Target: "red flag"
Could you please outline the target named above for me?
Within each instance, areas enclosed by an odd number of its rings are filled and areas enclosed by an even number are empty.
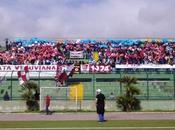
[[[18,76],[19,84],[22,85],[24,84],[24,80],[22,78],[21,71],[18,71]]]
[[[59,76],[59,80],[62,85],[64,84],[64,83],[68,78],[67,73],[65,72],[61,73]]]
[[[26,76],[26,80],[29,80],[29,70],[27,65],[26,67],[25,65],[24,70]]]
[[[25,66],[24,69],[24,70],[27,74],[29,71],[28,66]]]
[[[66,72],[68,77],[71,76],[73,76],[74,70],[74,64],[67,66],[67,72]]]
[[[21,71],[16,72],[18,73],[18,78],[22,77],[21,76]]]
[[[18,73],[18,76],[19,84],[22,85],[27,81],[29,80],[29,73],[28,66],[24,66],[23,70],[21,71],[16,72]]]
[[[22,79],[25,83],[27,80],[26,73],[23,73],[21,76]]]
[[[63,71],[62,68],[63,70],[63,65],[58,65],[57,68],[57,70],[55,78],[57,82],[58,85],[58,81],[62,87],[63,86],[65,85],[65,81],[70,77],[68,76],[72,76],[74,71],[74,65],[69,65],[71,66],[66,65],[66,67],[64,66],[65,67]]]

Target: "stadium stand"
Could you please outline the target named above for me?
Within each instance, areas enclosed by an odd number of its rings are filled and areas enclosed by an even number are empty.
[[[156,68],[138,68],[132,67],[135,65],[154,66],[164,65],[168,65],[173,66],[175,63],[175,40],[163,39],[126,39],[118,40],[120,39],[98,40],[91,40],[87,39],[81,40],[64,40],[60,41],[49,40],[45,40],[37,38],[33,38],[28,40],[24,39],[17,39],[13,41],[9,41],[6,46],[6,50],[0,52],[0,65],[68,65],[73,64],[79,69],[82,69],[80,65],[92,65],[95,71],[87,72],[83,73],[79,70],[78,70],[76,74],[71,77],[67,80],[67,85],[78,82],[82,82],[85,87],[84,89],[85,91],[84,99],[94,99],[95,93],[96,88],[101,88],[106,96],[109,96],[111,92],[115,93],[116,95],[120,95],[123,91],[123,85],[115,81],[124,75],[128,75],[133,76],[137,78],[139,82],[137,86],[142,90],[141,94],[138,98],[145,99],[170,99],[175,98],[175,77],[173,68],[168,68],[169,66],[164,69],[160,67]],[[7,90],[13,98],[11,99],[20,99],[20,92],[19,94],[20,87],[15,87],[19,85],[18,79],[14,72],[12,76],[8,76],[5,84],[1,85],[0,91],[0,95],[1,99]],[[39,71],[37,75],[32,77],[30,71],[30,80],[34,81],[40,86],[55,86],[55,81],[54,77],[47,77],[40,75]],[[105,65],[101,67],[111,66],[107,70],[111,69],[111,71],[99,72],[99,70],[95,67],[99,65]],[[120,67],[118,69],[115,65],[134,65],[128,68],[125,66],[124,68]]]
[[[36,39],[35,37],[27,42],[26,40],[17,40],[9,43],[6,51],[0,52],[0,65],[6,64],[10,64],[15,65],[24,64],[47,65],[60,63],[63,64],[68,64],[76,61],[70,60],[70,52],[81,52],[82,50],[83,59],[87,59],[86,62],[93,64],[110,64],[111,66],[115,66],[115,64],[168,64],[172,65],[175,64],[175,45],[173,41],[164,40],[160,41],[152,40],[154,41],[142,40],[143,39],[137,40],[107,40],[105,41],[87,40],[69,41],[67,40],[61,43],[57,42]],[[94,52],[97,52],[98,58],[97,60],[94,60],[93,55]],[[81,63],[81,64],[85,62],[85,60],[80,60],[82,61],[77,62],[78,64]],[[77,54],[73,55],[81,56]]]

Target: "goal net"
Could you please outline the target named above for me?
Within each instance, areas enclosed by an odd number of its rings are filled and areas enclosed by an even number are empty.
[[[45,105],[45,98],[47,95],[51,96],[51,100],[49,108],[52,111],[60,111],[58,110],[71,111],[69,110],[77,111],[77,88],[69,87],[40,87],[40,111],[44,111],[46,106]]]

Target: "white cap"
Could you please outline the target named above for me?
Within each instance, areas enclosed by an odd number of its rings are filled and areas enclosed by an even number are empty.
[[[101,89],[97,89],[96,92],[100,93],[101,91]]]

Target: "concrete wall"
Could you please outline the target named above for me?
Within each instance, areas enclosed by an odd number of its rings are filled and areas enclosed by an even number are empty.
[[[91,100],[87,100],[83,101],[80,103],[76,104],[76,102],[72,101],[63,101],[57,100],[59,101],[53,101],[52,100],[50,109],[53,110],[57,111],[58,110],[75,110],[78,108],[76,107],[77,105],[79,110],[80,109],[86,111],[94,111],[96,110],[95,106],[95,102]],[[156,110],[169,111],[175,110],[175,100],[142,100],[141,103],[142,110],[140,111],[152,111]],[[0,112],[22,112],[26,111],[26,106],[25,101],[0,101]],[[115,101],[106,101],[106,111],[120,111],[116,106],[116,105]],[[44,104],[42,107],[42,110],[44,110]]]
[[[24,112],[26,110],[26,106],[24,101],[0,101],[0,112]]]

